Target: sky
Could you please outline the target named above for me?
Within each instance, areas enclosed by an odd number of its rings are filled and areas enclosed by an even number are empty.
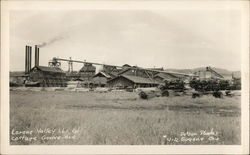
[[[67,58],[71,57],[75,60],[78,60],[116,65],[120,66],[124,64],[136,65],[142,67],[158,67],[182,69],[188,69],[208,66],[227,69],[233,71],[240,70],[241,58],[241,15],[239,11],[235,10],[55,10],[20,10],[20,11],[10,11],[10,71],[24,71],[25,58],[25,45],[29,45],[33,46],[33,57],[34,55],[34,45],[40,45],[40,65],[47,66],[49,61],[54,57]],[[83,64],[74,64],[74,70],[79,70]],[[66,71],[68,64],[64,62],[61,67]]]

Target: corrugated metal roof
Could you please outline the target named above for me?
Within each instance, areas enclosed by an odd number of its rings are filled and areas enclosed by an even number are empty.
[[[98,73],[92,77],[96,77],[101,74],[102,75],[107,78],[111,78],[111,77],[108,73],[102,72],[100,72]]]
[[[137,76],[125,75],[121,75],[115,78],[110,80],[111,81],[120,77],[126,78],[127,79],[135,83],[142,84],[158,84],[158,82],[152,79],[141,77]]]
[[[35,68],[37,68],[41,70],[41,71],[48,72],[62,73],[64,73],[62,69],[57,67],[51,67],[41,66],[37,66],[32,69],[33,70]]]
[[[141,77],[137,76],[125,75],[121,75],[124,77],[134,82],[134,83],[149,84],[158,84],[158,82],[152,79]]]
[[[150,71],[156,73],[168,73],[173,75],[177,77],[182,77],[191,76],[195,76],[195,75],[190,73],[190,74],[183,73],[170,71],[161,70],[149,69],[139,67],[135,66],[133,66],[129,68],[124,68],[124,70],[123,70],[117,74],[120,75],[128,71],[133,69],[142,70]]]

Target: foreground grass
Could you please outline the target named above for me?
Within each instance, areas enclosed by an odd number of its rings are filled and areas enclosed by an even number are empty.
[[[94,93],[96,92],[48,92],[44,91],[38,92],[32,92],[10,91],[10,133],[12,130],[27,131],[33,131],[32,137],[37,137],[36,141],[15,140],[11,140],[11,144],[56,144],[91,145],[95,144],[128,145],[151,145],[174,144],[240,144],[240,97],[217,99],[210,96],[204,96],[201,98],[193,99],[189,96],[153,98],[149,100],[143,100],[139,99],[136,93],[122,92]],[[200,133],[201,130],[214,131],[218,133],[215,137],[219,140],[207,140],[208,136],[202,136],[206,139],[202,141],[179,141],[184,136],[180,133]],[[75,136],[74,138],[51,140],[40,138],[43,136],[53,136],[51,133],[41,134],[34,131],[41,128],[42,129],[54,129],[58,131],[70,130],[69,131],[75,130],[80,131],[75,133],[69,132],[56,132],[54,136]],[[201,136],[186,136],[186,138],[200,138]],[[9,138],[13,138],[12,134]],[[177,137],[178,141],[174,141]]]

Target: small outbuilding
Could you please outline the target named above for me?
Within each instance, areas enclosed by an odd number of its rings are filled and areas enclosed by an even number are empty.
[[[150,87],[155,87],[159,85],[159,83],[153,79],[136,76],[130,75],[120,75],[108,81],[107,82],[109,86],[109,87],[113,87],[128,88],[133,88]]]
[[[27,80],[26,86],[38,86],[51,87],[66,86],[66,74],[61,68],[57,67],[56,67],[37,66],[36,66],[32,68],[30,72],[28,82]]]
[[[97,86],[101,87],[105,87],[107,85],[107,81],[115,77],[113,77],[113,76],[107,73],[103,72],[101,72],[97,73],[97,74],[93,76],[92,81],[94,85],[94,86],[98,87]]]

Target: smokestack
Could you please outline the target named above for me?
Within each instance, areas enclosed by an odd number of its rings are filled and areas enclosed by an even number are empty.
[[[35,66],[37,66],[37,45],[35,45]]]
[[[32,58],[32,47],[27,45],[25,47],[25,74],[29,74],[30,70],[31,70]]]
[[[30,73],[32,60],[32,47],[30,45],[29,50],[29,68],[28,72]]]
[[[30,46],[28,46],[28,74],[30,70]]]
[[[28,46],[26,44],[25,49],[25,74],[29,73],[28,72]]]
[[[29,63],[30,59],[30,54],[29,50],[30,52],[30,48],[31,47],[27,46],[27,73],[29,73],[29,65],[30,61]]]
[[[39,66],[39,49],[37,45],[35,45],[35,66]]]
[[[39,66],[39,62],[40,50],[41,49],[37,48],[37,66]]]

